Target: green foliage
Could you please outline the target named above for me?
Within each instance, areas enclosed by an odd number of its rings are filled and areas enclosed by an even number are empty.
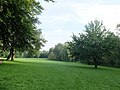
[[[64,44],[60,52],[62,62],[63,61],[69,61],[69,55],[68,57],[69,54],[68,53],[67,44]]]
[[[50,52],[43,50],[40,54],[39,58],[48,58],[48,53]]]
[[[92,21],[85,26],[85,30],[86,29],[84,34],[79,34],[79,36],[77,36],[73,34],[72,39],[74,39],[70,42],[68,42],[68,48],[70,53],[70,57],[75,60],[81,60],[79,61],[84,62],[88,64],[94,64],[96,69],[97,67],[97,65],[106,65],[110,66],[108,65],[117,66],[115,65],[119,60],[120,55],[118,47],[119,49],[120,45],[120,38],[113,33],[109,31],[107,31],[103,25],[104,24],[100,21],[97,20],[93,21]]]
[[[54,0],[43,0],[49,2],[49,1],[56,2]]]
[[[0,57],[6,58],[7,57],[9,52],[2,50],[0,50]]]
[[[69,60],[68,56],[67,45],[65,44],[58,43],[57,46],[56,44],[54,48],[50,48],[48,58],[49,59],[61,61],[68,61]]]
[[[56,57],[54,53],[52,51],[50,54],[49,52],[48,59],[51,60],[56,60]]]
[[[0,65],[0,90],[119,90],[120,88],[120,69],[114,68],[104,67],[100,66],[98,69],[94,69],[93,66],[90,66],[79,63],[67,62],[52,61],[44,59],[29,59],[23,58],[25,59],[17,59],[13,62],[9,61],[4,61],[2,65]]]
[[[119,59],[120,55],[120,37],[119,37],[114,34],[109,32],[109,33],[105,39],[105,43],[106,47],[105,52],[106,50],[106,56],[105,54],[107,64],[105,65],[111,66],[120,67],[120,62],[119,64],[120,60],[120,57]]]
[[[40,49],[43,44],[44,43],[46,42],[44,38],[41,38],[41,31],[37,30],[35,25],[41,23],[38,20],[38,18],[36,16],[42,13],[43,8],[40,3],[34,0],[1,0],[0,3],[0,40],[3,45],[2,44],[3,49],[8,50],[10,50],[10,55],[9,53],[8,60],[10,57],[11,56],[13,60],[13,57],[15,49],[19,50],[20,51],[30,50],[35,48],[35,50],[36,50]],[[45,0],[48,1],[53,1],[51,0]]]

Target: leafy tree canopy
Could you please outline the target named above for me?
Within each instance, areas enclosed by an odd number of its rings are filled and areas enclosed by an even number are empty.
[[[10,56],[9,54],[8,59],[9,59],[11,55],[13,60],[14,50],[14,49],[21,50],[26,50],[36,48],[40,48],[46,41],[45,39],[41,38],[40,39],[41,33],[41,31],[37,30],[35,25],[40,23],[36,15],[38,15],[42,13],[43,8],[40,3],[35,0],[1,0],[0,3],[0,40],[2,44],[1,46],[2,46],[4,50],[10,50]],[[54,1],[52,0],[44,0],[47,1]]]

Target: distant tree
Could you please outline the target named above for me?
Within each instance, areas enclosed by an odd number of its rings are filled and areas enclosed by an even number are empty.
[[[39,58],[48,58],[48,53],[50,52],[43,50],[40,54]]]
[[[63,61],[69,61],[69,56],[67,46],[67,44],[63,44],[63,46],[60,52],[62,62]]]
[[[56,60],[61,60],[61,53],[60,55],[61,51],[61,50],[63,46],[61,43],[57,43],[59,44],[55,45],[54,51],[55,57],[56,55]]]
[[[56,57],[54,53],[52,51],[50,54],[49,52],[48,59],[51,60],[56,60]]]
[[[54,53],[54,48],[50,48],[49,50],[48,57],[49,60],[55,60],[56,58],[55,54]]]
[[[69,60],[68,55],[67,48],[66,44],[57,43],[59,44],[55,45],[55,47],[54,48],[50,48],[48,58],[49,59],[61,61],[68,61]]]

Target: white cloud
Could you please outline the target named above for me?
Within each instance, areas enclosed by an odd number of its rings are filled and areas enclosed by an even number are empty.
[[[53,31],[60,33],[64,33],[64,30],[60,29],[57,29]]]
[[[84,24],[86,24],[90,21],[95,19],[102,20],[103,20],[103,21],[108,28],[114,29],[116,25],[116,24],[120,22],[120,13],[119,11],[120,5],[111,5],[107,4],[106,6],[106,4],[100,5],[102,4],[97,4],[90,6],[92,5],[86,4],[81,4],[75,3],[73,4],[69,4],[69,8],[70,6],[73,10],[73,12],[76,16],[77,23],[78,22]]]
[[[72,13],[62,13],[64,14],[52,16],[52,20],[54,21],[58,21],[62,23],[63,22],[68,22],[72,20],[73,20],[74,16],[74,14]]]
[[[49,19],[49,22],[54,22],[52,23],[57,22],[62,23],[63,21],[63,23],[72,21],[76,21],[76,23],[84,24],[84,25],[88,23],[90,21],[96,19],[103,20],[103,21],[107,27],[112,29],[116,27],[115,26],[118,22],[119,24],[120,17],[120,13],[119,11],[120,5],[103,4],[100,3],[104,3],[104,0],[99,0],[95,1],[97,0],[89,1],[87,0],[87,2],[81,3],[76,2],[72,1],[64,1],[64,4],[63,2],[59,2],[59,0],[57,3],[53,4],[52,3],[51,8],[52,6],[53,5],[54,9],[55,7],[59,7],[59,9],[64,8],[64,9],[68,9],[71,11],[66,10],[66,12],[64,13],[58,14],[60,15],[56,14],[54,16],[54,14],[51,16],[49,17],[48,15]],[[62,12],[61,10],[60,12]],[[45,21],[47,21],[46,19]]]
[[[48,49],[58,43],[63,43],[67,41],[67,40],[71,40],[71,37],[72,33],[78,34],[76,33],[84,32],[79,30],[83,29],[86,24],[92,20],[96,19],[101,20],[103,20],[104,25],[108,27],[106,28],[111,28],[111,30],[114,30],[115,26],[116,28],[117,23],[120,23],[120,13],[119,9],[120,7],[119,2],[116,6],[116,4],[109,3],[112,1],[104,0],[58,0],[58,2],[56,3],[44,3],[45,10],[42,15],[41,17],[40,15],[40,20],[42,23],[41,28],[42,26],[43,32],[43,33],[48,41],[48,42],[46,45],[46,49]],[[109,2],[106,2],[107,1]]]

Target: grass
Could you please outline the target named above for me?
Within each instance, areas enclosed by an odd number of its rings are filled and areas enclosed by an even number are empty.
[[[94,69],[94,66],[90,66],[78,63],[64,62],[53,61],[49,61],[45,59],[27,59],[23,58],[25,59],[17,59],[13,62],[9,61],[4,61],[3,64],[0,65],[0,90],[120,90],[120,69],[107,67],[99,66],[99,68],[98,69]]]

